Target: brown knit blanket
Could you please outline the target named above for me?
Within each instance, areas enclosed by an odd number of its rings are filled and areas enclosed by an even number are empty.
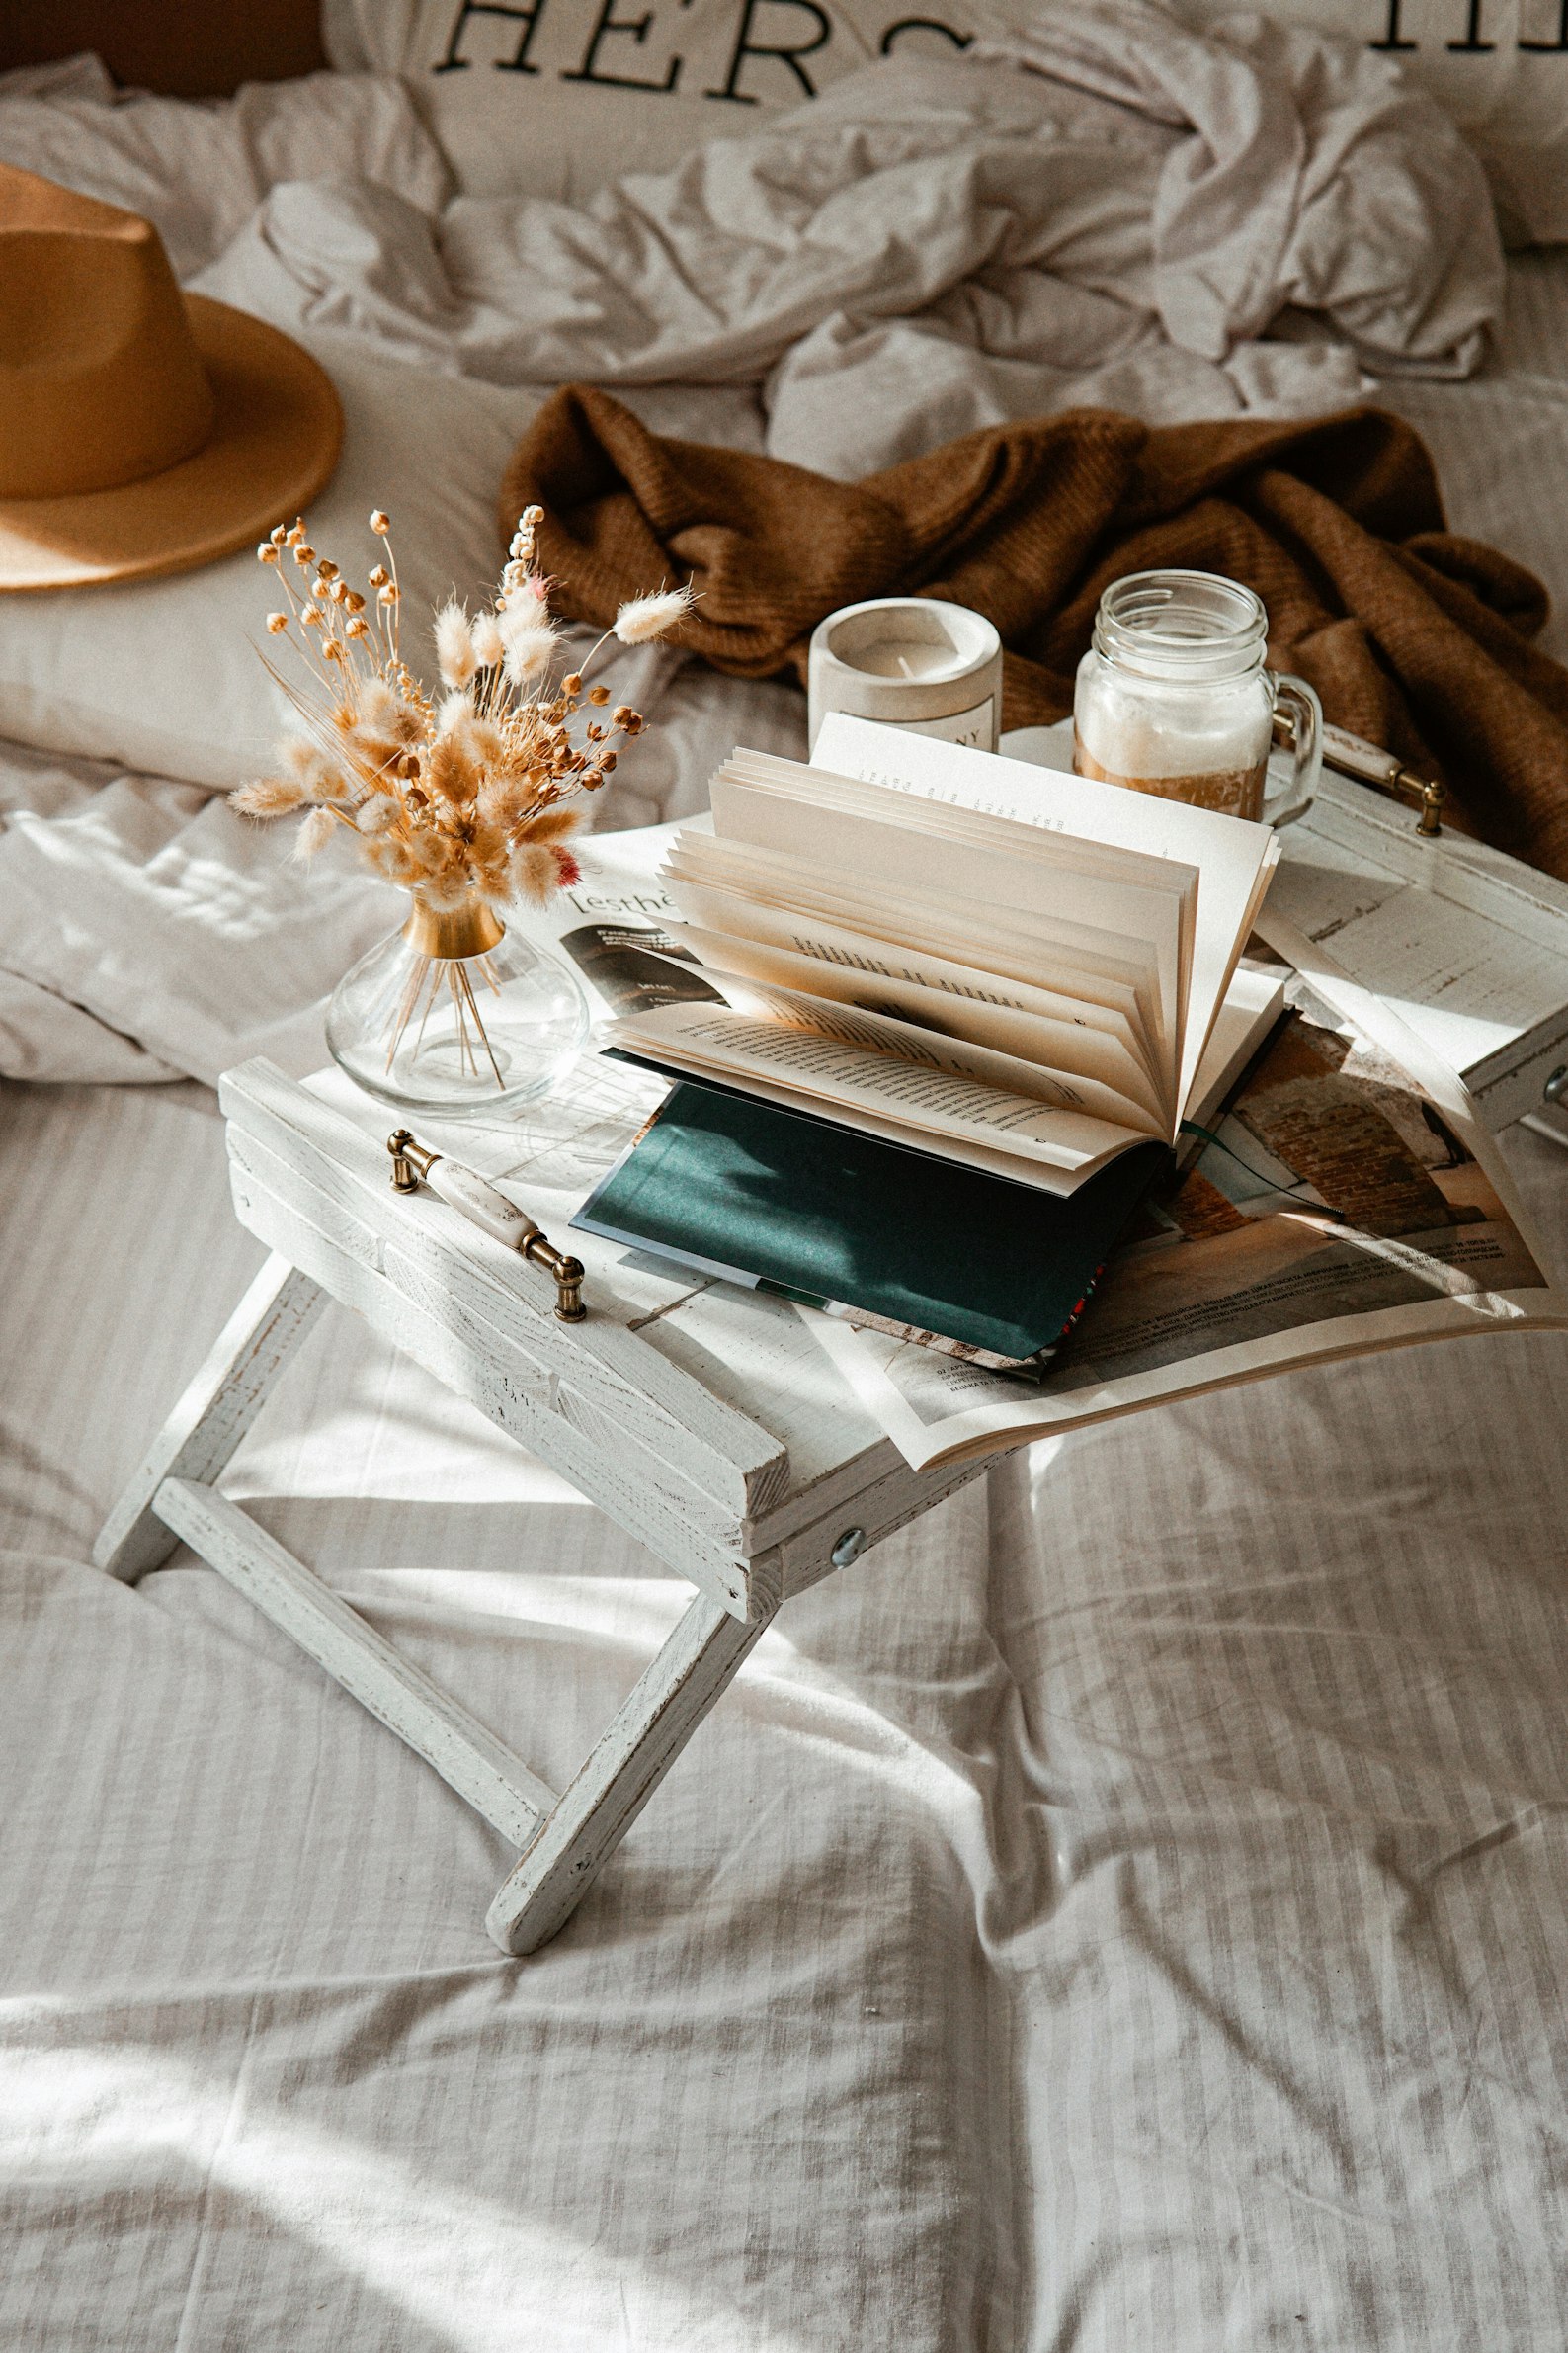
[[[851,485],[767,458],[653,435],[608,393],[570,386],[549,400],[512,458],[501,498],[503,536],[529,501],[545,507],[539,549],[562,612],[607,627],[623,599],[689,577],[701,596],[681,641],[720,671],[750,677],[804,673],[810,630],[836,607],[878,595],[924,593],[968,605],[993,620],[1007,648],[1004,724],[1013,727],[1064,718],[1102,589],[1125,572],[1176,565],[1227,574],[1252,586],[1270,612],[1270,660],[1316,686],[1328,716],[1448,785],[1454,813],[1484,838],[1568,880],[1568,671],[1531,644],[1549,609],[1541,582],[1496,549],[1448,532],[1431,457],[1412,428],[1368,407],[1308,423],[1206,422],[1153,429],[1114,411],[1083,410],[976,433]]]

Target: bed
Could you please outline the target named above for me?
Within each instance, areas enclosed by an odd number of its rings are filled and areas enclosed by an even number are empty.
[[[958,2349],[1533,2346],[1560,2342],[1568,2270],[1561,2188],[1568,2079],[1560,1957],[1568,1947],[1565,1342],[1547,1333],[1330,1367],[1035,1446],[785,1609],[562,1936],[525,1963],[495,1953],[478,1921],[511,1857],[465,1807],[189,1554],[128,1591],[87,1564],[101,1518],[261,1260],[228,1207],[215,1068],[260,1045],[299,1070],[321,1059],[316,1002],[346,945],[386,927],[373,890],[346,887],[289,932],[287,877],[228,837],[210,786],[116,752],[115,688],[49,741],[0,747],[1,1358],[0,1809],[0,2341],[40,2353],[234,2353],[253,2346],[484,2353],[490,2348]],[[332,1308],[233,1464],[231,1491],[548,1778],[574,1763],[680,1611],[686,1588],[543,1470]],[[117,124],[114,174],[158,194],[173,121],[213,144],[164,209],[186,275],[300,321],[299,289],[378,370],[469,399],[408,288],[358,268],[368,214],[293,195],[350,124],[371,208],[439,213],[443,159],[384,78],[355,98],[342,78],[292,118],[249,95],[240,173],[231,111]],[[1554,590],[1553,651],[1568,655],[1568,252],[1512,257],[1500,337],[1478,374],[1377,379],[1435,450],[1453,520],[1533,564]],[[684,813],[716,744],[799,747],[799,696],[663,667],[642,677],[667,744],[627,786],[620,822]],[[0,161],[81,163],[92,68],[37,66],[0,85]],[[756,445],[781,403],[719,370],[695,387],[619,380],[656,422]],[[1502,1143],[1560,1268],[1568,1268],[1568,1156],[1517,1127]],[[485,465],[531,400],[493,371],[463,426]],[[1303,349],[1328,406],[1343,394],[1344,344]]]

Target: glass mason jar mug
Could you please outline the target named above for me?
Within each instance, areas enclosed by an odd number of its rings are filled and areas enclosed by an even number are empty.
[[[1091,646],[1077,672],[1074,714],[1074,769],[1081,775],[1238,816],[1280,824],[1301,814],[1311,802],[1321,765],[1321,706],[1305,681],[1265,669],[1268,615],[1254,592],[1229,578],[1197,571],[1157,570],[1125,576],[1103,592]],[[1288,788],[1273,796],[1267,792],[1269,757],[1279,713],[1288,713],[1292,723],[1293,771]]]

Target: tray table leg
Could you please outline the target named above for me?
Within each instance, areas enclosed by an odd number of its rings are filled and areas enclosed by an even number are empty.
[[[490,1907],[486,1928],[504,1952],[527,1955],[548,1940],[569,1916],[698,1725],[722,1694],[778,1608],[758,1602],[780,1573],[753,1577],[754,1616],[744,1621],[704,1594],[695,1598],[560,1799],[466,1711],[406,1662],[372,1629],[214,1486],[281,1371],[330,1295],[277,1253],[264,1268],[105,1524],[93,1552],[96,1562],[112,1574],[131,1582],[166,1558],[182,1536],[506,1835],[533,1838]]]
[[[568,1917],[693,1732],[727,1686],[774,1614],[744,1623],[703,1595],[691,1604],[501,1889],[487,1913],[486,1928],[504,1952],[531,1953],[552,1936]]]
[[[154,1508],[183,1541],[322,1666],[334,1680],[438,1773],[464,1801],[517,1846],[532,1838],[557,1803],[555,1792],[467,1711],[386,1641],[364,1618],[228,1497],[203,1483],[169,1479],[159,1488]]]
[[[92,1551],[96,1564],[123,1581],[133,1582],[166,1559],[181,1540],[153,1511],[153,1499],[166,1477],[211,1484],[236,1451],[275,1380],[325,1304],[327,1293],[276,1252],[264,1266],[109,1516]]]

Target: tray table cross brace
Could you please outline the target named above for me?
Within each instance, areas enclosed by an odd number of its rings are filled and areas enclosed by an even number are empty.
[[[256,1059],[226,1076],[221,1089],[236,1214],[273,1253],[107,1521],[94,1552],[99,1566],[129,1582],[164,1562],[182,1541],[246,1596],[522,1852],[487,1912],[488,1932],[506,1952],[531,1953],[558,1930],[786,1597],[842,1566],[974,1474],[976,1466],[916,1473],[861,1412],[790,1308],[727,1290],[642,1277],[643,1296],[630,1298],[614,1249],[585,1240],[591,1313],[578,1324],[555,1319],[556,1285],[436,1198],[393,1190],[384,1138]],[[216,1485],[275,1382],[330,1298],[339,1301],[542,1459],[698,1589],[694,1599],[575,1776],[559,1795]]]

